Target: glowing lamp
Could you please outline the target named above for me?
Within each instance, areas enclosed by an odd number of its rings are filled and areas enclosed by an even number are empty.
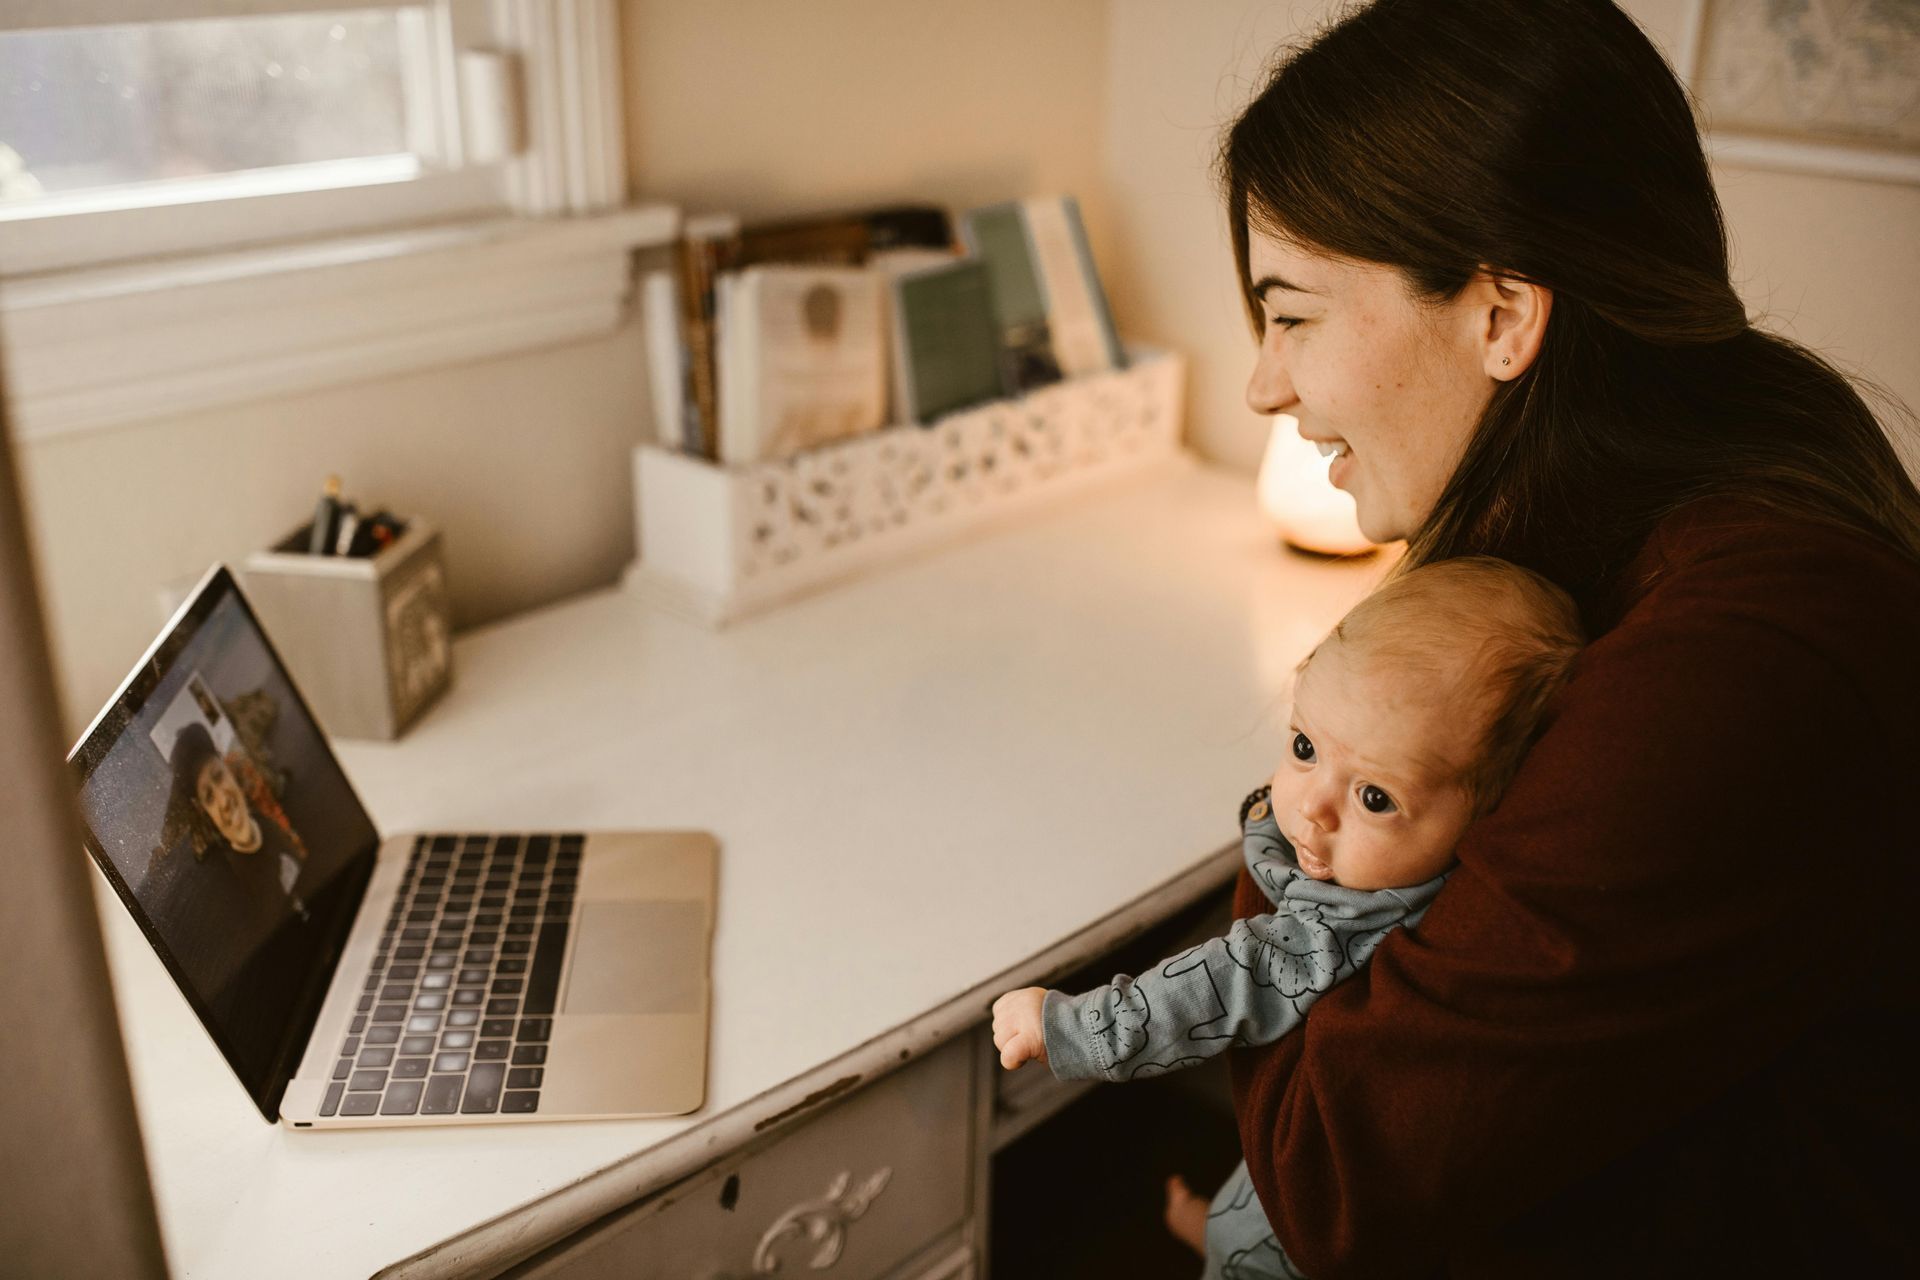
[[[1273,428],[1258,476],[1259,502],[1288,544],[1304,551],[1327,555],[1348,555],[1368,552],[1375,547],[1359,530],[1354,501],[1351,495],[1332,486],[1328,478],[1330,459],[1320,455],[1315,445],[1298,436],[1298,421],[1290,414],[1275,415]]]

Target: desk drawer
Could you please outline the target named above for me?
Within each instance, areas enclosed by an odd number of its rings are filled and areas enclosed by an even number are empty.
[[[973,1070],[970,1038],[964,1036],[850,1096],[794,1130],[711,1168],[629,1210],[617,1213],[510,1273],[525,1280],[741,1280],[758,1275],[818,1274],[829,1280],[878,1280],[963,1223],[968,1215],[972,1172]]]

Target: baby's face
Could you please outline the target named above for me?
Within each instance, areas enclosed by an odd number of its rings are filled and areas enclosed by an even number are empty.
[[[1416,885],[1437,875],[1451,862],[1453,850],[1472,816],[1471,800],[1460,781],[1479,737],[1480,723],[1475,708],[1450,705],[1447,699],[1418,681],[1354,658],[1343,641],[1331,640],[1323,644],[1297,682],[1288,751],[1272,780],[1271,804],[1278,827],[1294,847],[1300,867],[1308,876],[1362,890]]]

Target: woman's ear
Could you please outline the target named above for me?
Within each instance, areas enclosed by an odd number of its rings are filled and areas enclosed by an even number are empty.
[[[1553,299],[1552,292],[1544,286],[1483,271],[1467,285],[1476,339],[1485,373],[1496,381],[1510,381],[1522,375],[1534,362],[1542,346]]]

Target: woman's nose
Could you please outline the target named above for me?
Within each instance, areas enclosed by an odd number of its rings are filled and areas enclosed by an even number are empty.
[[[1291,377],[1278,354],[1263,343],[1247,386],[1246,402],[1256,414],[1267,416],[1289,411],[1298,403]]]

